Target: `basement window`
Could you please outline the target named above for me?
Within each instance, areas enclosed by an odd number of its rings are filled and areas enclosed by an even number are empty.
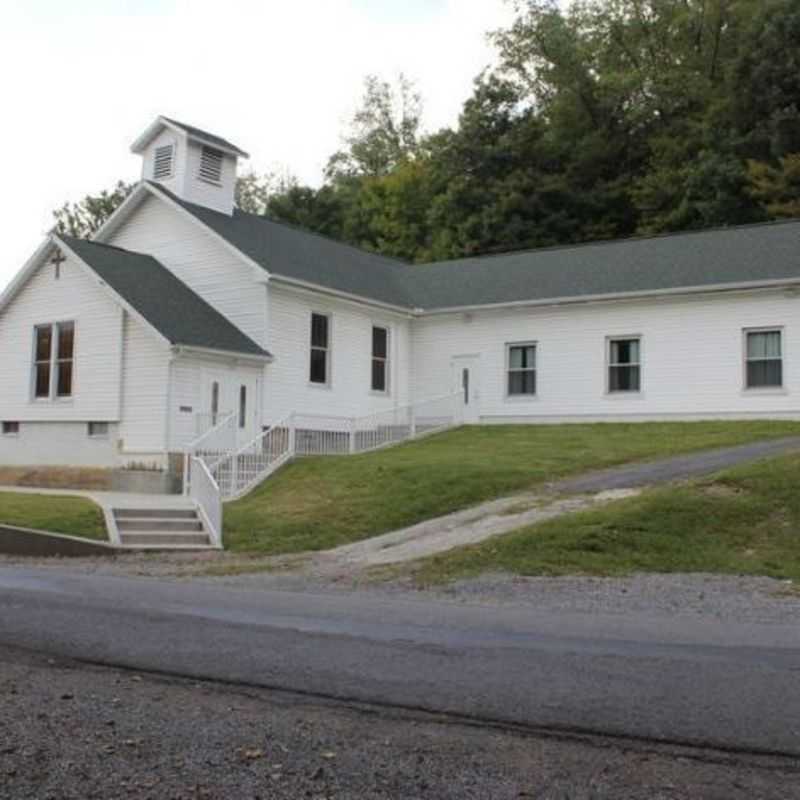
[[[153,173],[153,180],[160,181],[172,177],[173,172],[175,145],[173,143],[155,148],[154,154]]]
[[[109,433],[109,422],[89,422],[87,426],[88,430],[88,436],[91,438],[107,438]]]
[[[18,436],[20,431],[20,422],[4,421],[2,424],[2,434],[5,436]]]
[[[217,185],[221,184],[222,178],[223,153],[215,148],[204,146],[202,147],[199,174],[199,178],[203,181]]]

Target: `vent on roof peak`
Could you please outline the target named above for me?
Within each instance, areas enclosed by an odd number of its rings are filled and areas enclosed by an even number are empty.
[[[171,177],[173,173],[175,145],[172,143],[156,147],[154,152],[153,169],[153,179],[157,181],[165,180]]]
[[[218,185],[222,183],[222,174],[223,154],[220,150],[204,145],[201,151],[199,174],[200,179]]]

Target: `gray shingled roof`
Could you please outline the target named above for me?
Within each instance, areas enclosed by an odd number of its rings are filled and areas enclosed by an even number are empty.
[[[516,252],[415,266],[381,256],[280,223],[236,210],[233,217],[181,200],[158,184],[152,184],[270,273],[408,308],[439,309],[524,301],[542,301],[614,294],[636,293],[765,281],[800,280],[800,220]]]
[[[162,119],[181,129],[191,137],[202,140],[210,145],[219,147],[225,149],[233,150],[244,157],[248,157],[247,153],[229,141],[221,137],[198,128],[162,115]]]
[[[231,216],[183,200],[158,183],[148,183],[190,213],[259,265],[271,273],[391,304],[410,307],[414,303],[407,279],[408,264],[388,258],[282,223],[235,209]]]
[[[172,344],[226,351],[241,354],[264,356],[270,355],[151,256],[60,234],[59,239]]]

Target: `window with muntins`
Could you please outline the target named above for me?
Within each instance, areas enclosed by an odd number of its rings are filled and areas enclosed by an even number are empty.
[[[609,340],[609,366],[608,387],[609,393],[624,392],[639,392],[641,387],[641,340],[637,338],[620,338]]]
[[[73,391],[75,326],[73,322],[64,322],[60,323],[35,326],[34,359],[34,395],[35,399],[71,398]]]
[[[389,333],[388,329],[377,326],[373,326],[372,331],[372,350],[371,373],[371,390],[378,392],[386,392],[388,388],[388,353]]]
[[[524,343],[508,345],[507,392],[509,396],[528,396],[536,394],[536,343]]]
[[[329,339],[330,318],[326,315],[312,312],[311,319],[310,352],[310,362],[309,379],[311,383],[323,385],[329,383],[329,358],[330,354]]]
[[[223,153],[215,148],[204,146],[202,147],[199,174],[200,179],[215,184],[220,184],[222,180]]]
[[[746,388],[782,388],[783,382],[782,330],[774,330],[746,331]]]
[[[172,177],[173,172],[174,152],[174,144],[169,144],[155,148],[153,166],[153,179],[157,181],[166,179]]]

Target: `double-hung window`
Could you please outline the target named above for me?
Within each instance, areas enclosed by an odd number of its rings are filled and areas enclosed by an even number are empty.
[[[330,317],[324,314],[312,313],[311,318],[309,379],[312,384],[325,385],[329,384],[330,378]]]
[[[34,395],[36,399],[71,398],[73,391],[75,326],[73,322],[62,322],[35,326],[34,359],[34,373],[33,377]]]
[[[609,338],[608,365],[608,393],[627,392],[639,392],[641,388],[641,339],[637,337]]]
[[[750,389],[769,388],[781,388],[783,384],[783,371],[782,332],[779,328],[769,330],[753,330],[745,331],[746,388]]]
[[[388,365],[389,359],[388,355],[389,337],[389,332],[387,328],[377,326],[373,326],[372,331],[371,387],[372,391],[381,392],[388,392]]]
[[[536,394],[536,343],[520,343],[518,344],[508,344],[507,349],[507,393],[509,397],[520,396],[531,396]]]

